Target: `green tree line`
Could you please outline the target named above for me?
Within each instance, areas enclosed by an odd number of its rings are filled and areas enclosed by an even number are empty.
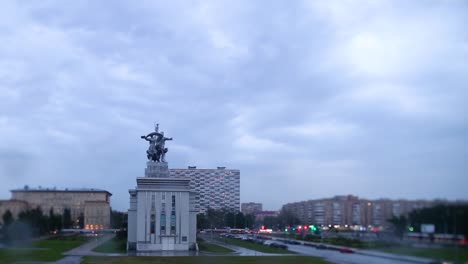
[[[241,228],[239,229],[247,228],[251,229],[258,228],[261,226],[265,226],[269,228],[277,229],[281,229],[289,225],[294,225],[300,223],[299,219],[290,212],[284,210],[277,216],[267,216],[262,219],[256,220],[255,215],[251,214],[243,214],[242,212],[238,212],[226,209],[213,209],[209,208],[206,213],[201,213],[197,215],[197,228],[200,229],[223,228],[227,227],[232,228]]]
[[[33,209],[29,209],[19,213],[16,220],[10,210],[8,210],[2,215],[3,225],[1,231],[2,240],[6,241],[23,240],[48,234],[57,231],[59,231],[63,228],[70,228],[72,224],[70,210],[65,208],[63,214],[55,213],[52,207],[48,212],[44,213],[40,207]]]
[[[410,212],[407,216],[403,215],[398,217],[394,216],[388,220],[393,226],[397,236],[403,237],[403,234],[409,231],[421,232],[421,224],[433,224],[435,228],[435,233],[456,234],[463,234],[465,237],[468,236],[468,205],[441,205],[443,204],[432,207],[417,209]]]

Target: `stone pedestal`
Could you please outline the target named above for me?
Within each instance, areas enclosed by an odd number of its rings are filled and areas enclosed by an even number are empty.
[[[167,162],[160,162],[148,161],[147,163],[147,167],[145,170],[145,177],[150,177],[165,178],[169,177],[168,164]]]

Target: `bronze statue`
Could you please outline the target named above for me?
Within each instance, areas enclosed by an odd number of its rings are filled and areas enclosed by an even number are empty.
[[[160,162],[166,162],[165,159],[165,154],[168,152],[168,148],[165,148],[165,141],[168,140],[172,140],[172,138],[168,138],[164,136],[164,132],[159,132],[159,124],[157,124],[155,128],[155,132],[149,133],[149,134],[145,136],[141,136],[141,138],[147,140],[145,141],[149,141],[149,147],[147,151],[146,151],[148,159],[153,161]]]

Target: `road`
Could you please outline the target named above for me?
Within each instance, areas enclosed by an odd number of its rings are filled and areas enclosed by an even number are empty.
[[[426,263],[430,262],[421,261],[421,262],[413,260],[400,260],[374,256],[364,255],[356,253],[340,253],[339,251],[331,250],[319,250],[314,247],[299,245],[288,245],[289,250],[297,252],[301,254],[314,256],[321,257],[331,262],[341,264],[405,264]]]
[[[430,263],[429,259],[418,258],[414,257],[403,256],[364,250],[360,251],[356,251],[356,253],[340,253],[339,251],[333,250],[316,249],[315,247],[300,245],[288,245],[288,249],[300,254],[321,257],[331,262],[339,264],[407,264]],[[244,256],[258,256],[279,255],[283,254],[272,254],[264,253],[236,246],[229,244],[223,243],[208,236],[204,236],[204,239],[208,242],[230,248],[236,251],[235,255]]]

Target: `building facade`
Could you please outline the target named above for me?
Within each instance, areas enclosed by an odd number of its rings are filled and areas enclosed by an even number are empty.
[[[290,212],[300,219],[303,224],[312,224],[324,226],[344,227],[355,226],[379,228],[384,228],[391,225],[387,220],[394,216],[406,215],[413,210],[433,206],[439,203],[447,203],[447,201],[408,200],[401,199],[397,200],[383,199],[370,200],[368,199],[362,199],[352,195],[345,196],[337,196],[329,198],[289,203],[283,206],[282,209]]]
[[[137,178],[137,188],[129,190],[130,198],[130,207],[128,213],[128,241],[127,246],[129,250],[144,251],[162,251],[187,250],[195,244],[196,240],[196,217],[194,193],[190,191],[189,179],[177,178],[168,177],[167,162],[158,162],[148,161],[145,176]]]
[[[266,216],[267,217],[275,217],[279,216],[280,211],[256,211],[254,214],[256,223],[257,222],[263,222]]]
[[[200,213],[205,213],[209,208],[214,209],[220,209],[224,208],[235,211],[239,211],[240,207],[240,171],[235,169],[227,169],[224,167],[217,167],[217,169],[198,169],[194,166],[190,166],[186,169],[169,169],[170,176],[176,178],[186,178],[190,179],[190,184],[191,190],[195,192],[196,210]]]
[[[104,229],[110,227],[110,199],[111,193],[105,190],[89,188],[77,189],[35,188],[30,188],[26,186],[22,189],[17,189],[11,190],[12,195],[10,200],[0,202],[0,212],[10,210],[15,218],[22,211],[39,207],[46,213],[51,209],[56,213],[63,214],[65,209],[69,209],[73,223],[76,227],[81,226],[87,229]],[[79,223],[79,221],[84,221],[84,223]]]
[[[242,203],[241,206],[241,211],[244,215],[249,214],[254,214],[257,212],[262,211],[263,205],[262,207],[262,203],[258,203],[250,202],[248,203]]]

